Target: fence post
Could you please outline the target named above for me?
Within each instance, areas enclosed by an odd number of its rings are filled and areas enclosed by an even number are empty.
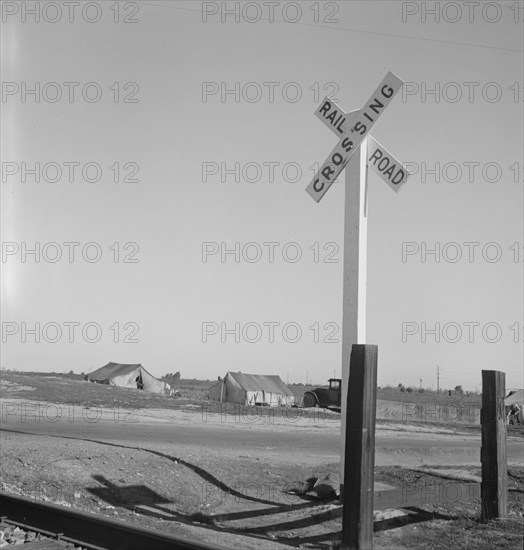
[[[482,397],[481,420],[482,439],[481,448],[481,469],[482,473],[481,492],[481,521],[487,521],[491,519],[507,516],[507,464],[506,441],[506,418],[504,401],[505,397],[505,372],[482,370]]]
[[[373,504],[374,482],[377,369],[378,346],[357,344],[352,346],[346,410],[346,435],[344,461],[344,481],[342,498],[343,508],[342,541],[342,550],[371,550],[373,545]]]

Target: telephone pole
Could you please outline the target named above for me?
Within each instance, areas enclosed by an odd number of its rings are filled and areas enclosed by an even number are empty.
[[[422,379],[423,381],[422,377],[419,378],[420,386],[419,384],[419,389],[422,390]]]
[[[439,389],[440,373],[440,368],[438,364],[437,367],[437,394],[439,393]]]

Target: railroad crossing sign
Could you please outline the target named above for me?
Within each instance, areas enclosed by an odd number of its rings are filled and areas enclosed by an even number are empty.
[[[315,113],[331,130],[339,136],[340,140],[319,170],[306,190],[315,201],[319,202],[330,187],[344,169],[358,148],[366,138],[375,123],[396,94],[401,89],[403,82],[393,73],[389,72],[362,109],[346,113],[327,97],[323,101]],[[373,168],[393,189],[398,190],[407,179],[408,175],[407,171],[403,169],[401,164],[376,141],[372,137],[372,155],[367,160],[367,164]]]
[[[401,163],[368,133],[404,83],[397,76],[389,71],[362,109],[346,112],[328,97],[324,99],[314,114],[339,137],[339,141],[306,190],[316,202],[320,201],[342,171],[346,168],[344,242],[343,303],[342,348],[342,402],[341,429],[342,433],[341,482],[343,484],[345,458],[343,454],[346,447],[346,411],[350,357],[352,344],[366,344],[366,283],[367,261],[367,170],[370,166],[385,182],[388,186],[397,191],[403,186],[409,175]]]

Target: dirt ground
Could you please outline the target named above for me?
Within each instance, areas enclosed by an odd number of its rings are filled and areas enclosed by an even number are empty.
[[[316,500],[313,495],[299,496],[282,492],[286,487],[314,476],[335,487],[339,485],[338,462],[303,453],[292,461],[277,449],[268,449],[258,457],[248,446],[238,449],[215,448],[204,443],[198,448],[173,441],[168,443],[115,442],[78,439],[73,429],[65,436],[29,434],[6,430],[9,426],[4,421],[0,439],[1,468],[0,477],[3,491],[67,506],[229,548],[270,550],[295,547],[307,549],[338,548],[342,511],[338,499]],[[506,550],[522,547],[524,467],[511,466],[509,474],[509,495],[510,513],[507,520],[492,523],[489,527],[478,522],[480,502],[476,498],[460,505],[454,502],[426,505],[416,509],[391,509],[375,511],[374,547],[380,550],[460,548],[484,550],[495,547]],[[480,480],[480,465],[438,464],[407,467],[401,457],[396,456],[375,471],[376,490],[399,488],[427,490],[437,484]],[[466,430],[460,431],[454,426],[426,426],[422,424],[400,424],[393,422],[377,426],[379,431],[407,439],[423,437],[426,442],[444,438],[466,439],[473,436]],[[194,426],[196,434],[201,424],[201,409],[189,405],[179,409],[142,409],[134,412],[141,423],[153,426],[166,423]],[[267,429],[273,431],[299,430],[306,437],[314,437],[316,432],[340,429],[337,421],[320,423],[306,416],[295,424],[278,417]],[[3,384],[2,412],[20,402],[15,386]],[[113,421],[114,410],[103,407],[99,426]],[[232,429],[246,432],[254,427],[247,422],[239,422]],[[78,405],[68,409],[78,418],[82,408]],[[216,429],[226,429],[217,421]]]

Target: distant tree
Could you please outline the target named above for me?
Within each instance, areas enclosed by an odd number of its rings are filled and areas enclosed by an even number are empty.
[[[407,387],[406,390],[409,394],[410,393],[413,391],[413,388],[411,387]]]
[[[455,393],[459,395],[464,395],[464,391],[461,385],[456,385],[454,389]]]

